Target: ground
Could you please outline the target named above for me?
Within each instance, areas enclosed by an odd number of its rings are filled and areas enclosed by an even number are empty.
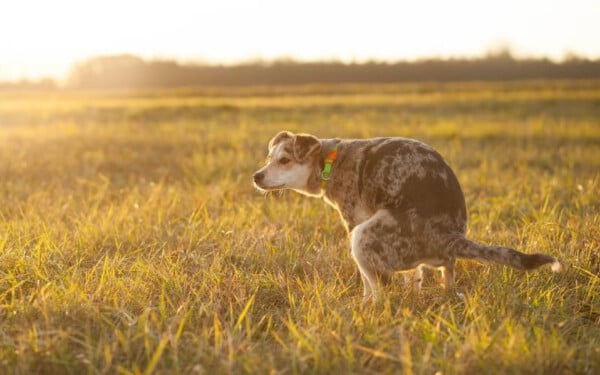
[[[180,89],[137,92],[80,92],[0,93],[0,369],[11,374],[198,373],[404,373],[408,374],[537,373],[593,374],[600,372],[600,81],[535,81],[528,82]],[[465,300],[442,293],[439,276],[429,273],[422,294],[414,295],[398,277],[379,303],[361,306],[361,281],[350,256],[347,236],[336,213],[322,202],[290,192],[261,195],[251,185],[251,175],[263,163],[269,139],[281,129],[327,137],[403,136],[419,139],[439,150],[455,171],[465,193],[469,217],[469,237],[483,243],[511,246],[527,253],[542,252],[558,257],[565,264],[565,272],[553,275],[548,268],[526,273],[495,265],[460,260],[457,269],[457,286],[466,296]]]

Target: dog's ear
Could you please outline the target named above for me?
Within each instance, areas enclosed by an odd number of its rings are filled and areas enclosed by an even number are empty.
[[[317,152],[321,150],[321,144],[318,138],[314,136],[307,134],[298,134],[300,135],[295,135],[293,143],[293,150],[294,156],[297,160],[301,162],[310,156]]]
[[[282,141],[286,139],[290,139],[294,138],[294,134],[288,131],[281,131],[270,140],[268,147],[269,152],[278,144]]]

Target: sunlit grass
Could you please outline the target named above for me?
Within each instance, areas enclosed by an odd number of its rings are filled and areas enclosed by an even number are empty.
[[[230,373],[234,372],[319,373],[409,372],[418,373],[598,373],[600,366],[600,87],[597,83],[532,82],[504,84],[362,86],[160,91],[150,93],[54,93],[0,94],[0,368],[9,373]],[[396,282],[379,304],[360,306],[361,286],[338,215],[323,203],[289,193],[261,195],[250,185],[250,176],[264,158],[268,139],[282,128],[330,137],[406,136],[421,139],[438,149],[453,166],[465,191],[470,220],[469,236],[485,243],[501,243],[529,252],[547,252],[560,258],[567,266],[566,272],[554,276],[547,268],[528,275],[498,266],[462,261],[457,270],[458,287],[468,295],[465,301],[444,295],[433,274],[428,275],[423,294],[416,296]]]

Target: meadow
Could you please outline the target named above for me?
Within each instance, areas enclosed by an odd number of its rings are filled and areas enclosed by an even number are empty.
[[[553,374],[596,374],[600,372],[600,81],[530,81],[524,82],[373,85],[312,85],[281,87],[218,88],[141,91],[67,91],[0,93],[0,374],[204,374],[227,373],[314,374],[336,373],[472,374],[493,373]],[[544,252],[560,258],[565,272],[553,275],[548,268],[526,273],[495,265],[460,260],[457,266],[457,286],[467,297],[463,300],[444,293],[437,274],[428,271],[421,295],[404,287],[400,276],[379,302],[361,305],[362,286],[349,252],[348,238],[335,211],[320,200],[306,198],[292,192],[260,194],[251,185],[251,175],[264,162],[268,140],[281,129],[327,137],[401,136],[419,139],[436,148],[453,167],[465,193],[469,215],[469,237],[483,243],[508,245],[527,253]]]

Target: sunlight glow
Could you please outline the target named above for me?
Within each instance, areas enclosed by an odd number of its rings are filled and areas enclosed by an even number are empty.
[[[233,62],[247,59],[289,57],[305,60],[324,59],[340,59],[346,61],[409,59],[436,56],[472,56],[481,54],[498,43],[507,42],[519,55],[542,55],[558,59],[570,52],[595,58],[600,56],[600,0],[477,1],[473,0],[439,1],[375,1],[309,0],[292,2],[271,0],[236,1],[232,0],[206,1],[124,1],[120,0],[90,1],[61,0],[45,1],[20,0],[3,3],[0,8],[0,79],[36,78],[44,76],[64,77],[73,62],[97,55],[131,53],[148,58],[175,58],[181,61]]]

